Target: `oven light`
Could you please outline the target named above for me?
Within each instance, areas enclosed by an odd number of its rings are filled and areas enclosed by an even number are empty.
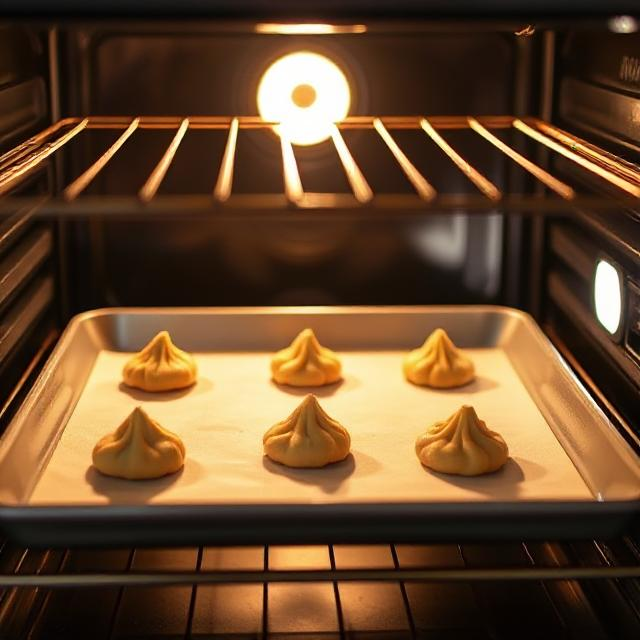
[[[263,120],[282,123],[274,129],[285,135],[294,145],[311,145],[319,143],[330,137],[334,123],[343,120],[348,114],[351,99],[349,85],[343,71],[333,62],[324,56],[306,51],[286,55],[276,61],[265,71],[258,86],[257,97],[258,112]]]
[[[608,21],[608,26],[611,32],[622,34],[628,34],[637,32],[640,28],[640,25],[637,19],[629,15],[620,15],[612,17]]]
[[[319,23],[304,23],[300,24],[284,23],[258,23],[255,27],[255,32],[262,34],[303,35],[355,34],[366,33],[367,29],[366,25],[362,24],[344,25],[339,25]]]
[[[621,323],[622,299],[622,278],[620,272],[611,264],[605,260],[599,260],[596,267],[594,279],[594,305],[597,318],[601,325],[612,335],[617,333]]]

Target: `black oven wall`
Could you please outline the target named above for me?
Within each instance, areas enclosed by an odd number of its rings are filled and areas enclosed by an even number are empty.
[[[618,213],[605,215],[597,211],[581,210],[571,217],[551,220],[547,226],[547,253],[543,283],[545,306],[542,321],[571,364],[583,373],[583,377],[612,419],[620,425],[622,433],[640,451],[640,348],[639,339],[640,299],[637,293],[640,289],[640,208],[626,209],[621,208]],[[640,158],[640,125],[637,115],[640,102],[640,34],[591,33],[587,32],[566,33],[559,41],[557,63],[556,119],[561,127],[633,162]],[[611,336],[597,320],[594,305],[594,279],[597,263],[603,259],[616,267],[622,285],[622,303],[620,328]],[[577,181],[581,176],[559,159],[554,165],[555,170]]]
[[[56,337],[54,327],[57,320],[56,293],[55,226],[49,222],[39,221],[33,217],[33,207],[11,206],[3,208],[0,218],[0,432],[4,429],[14,409],[32,380],[37,367]],[[0,24],[0,155],[48,124],[49,112],[49,72],[47,51],[48,43],[46,31]],[[46,194],[47,175],[38,175],[21,187],[21,193]]]
[[[503,265],[509,263],[508,278],[519,278],[521,227],[514,235],[502,215],[474,216],[460,214],[433,216],[409,222],[392,215],[386,220],[321,220],[308,217],[219,223],[213,220],[164,221],[160,224],[93,221],[75,224],[70,230],[71,312],[104,305],[172,305],[497,303],[525,304],[519,284],[508,286]],[[295,50],[311,50],[331,57],[345,70],[353,91],[351,114],[498,114],[530,111],[531,86],[537,71],[529,64],[536,39],[518,39],[513,33],[467,32],[305,36],[215,33],[211,27],[137,30],[135,25],[128,29],[72,29],[62,34],[64,112],[71,115],[91,113],[117,115],[256,114],[256,87],[263,71],[279,56]],[[209,131],[186,137],[161,188],[163,194],[210,193],[213,187],[225,141],[224,132]],[[115,194],[134,194],[166,148],[168,131],[137,133],[137,144],[123,148],[88,191]],[[282,192],[278,137],[258,131],[239,139],[233,192]],[[376,193],[407,191],[408,183],[388,154],[375,154],[383,143],[373,132],[353,131],[347,141]],[[338,180],[345,193],[349,187],[343,176],[337,175],[333,147],[328,143],[296,150],[304,185],[313,192],[327,190]],[[428,174],[438,191],[460,193],[474,188],[454,166],[438,159],[439,150],[424,143],[420,146],[398,133],[398,141]],[[499,187],[510,178],[501,154],[487,155],[481,142],[467,132],[451,132],[455,145]],[[74,179],[109,143],[109,136],[97,132],[85,146],[72,143],[66,153],[67,179]]]

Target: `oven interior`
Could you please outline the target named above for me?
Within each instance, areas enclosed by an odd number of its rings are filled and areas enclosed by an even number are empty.
[[[632,16],[542,20],[334,20],[333,25],[281,22],[269,15],[265,20],[6,20],[0,27],[0,422],[6,428],[70,318],[85,310],[108,306],[204,306],[494,304],[517,307],[531,313],[587,389],[637,453],[640,436],[640,166],[640,23]],[[443,539],[442,544],[343,545],[178,548],[24,549],[7,540],[1,548],[0,636],[4,638],[540,638],[635,638],[640,627],[639,546],[633,528],[617,540],[529,540],[495,544]],[[287,145],[258,117],[256,97],[263,72],[275,61],[298,51],[327,57],[343,70],[352,94],[348,118],[325,141],[309,146]],[[593,274],[602,260],[612,269],[619,291],[618,321],[608,327],[598,313]]]

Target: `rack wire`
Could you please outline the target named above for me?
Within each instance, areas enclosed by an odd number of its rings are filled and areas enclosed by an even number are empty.
[[[69,588],[86,587],[101,588],[125,585],[135,587],[192,585],[197,584],[296,583],[339,582],[477,582],[500,581],[549,581],[603,579],[640,579],[640,566],[616,566],[612,567],[521,567],[467,569],[455,568],[396,569],[392,570],[378,569],[322,570],[316,569],[291,571],[285,570],[221,571],[159,571],[70,574],[14,574],[0,577],[0,587],[26,587]]]
[[[521,118],[510,116],[353,116],[333,125],[330,139],[351,192],[313,192],[305,190],[294,145],[283,134],[280,138],[282,173],[282,193],[234,193],[234,175],[243,169],[237,162],[238,139],[245,131],[272,130],[278,125],[253,116],[110,117],[90,116],[63,119],[0,157],[0,196],[13,194],[25,180],[41,169],[72,141],[92,130],[113,130],[120,133],[114,141],[55,197],[50,198],[39,210],[56,214],[92,211],[125,212],[129,210],[170,211],[178,207],[194,211],[258,209],[262,210],[341,209],[399,210],[409,212],[460,210],[489,211],[498,208],[535,213],[573,210],[586,207],[604,209],[639,206],[640,200],[640,168],[537,118]],[[151,172],[139,188],[136,197],[98,197],[85,194],[88,188],[125,145],[135,144],[137,131],[150,129],[173,132],[173,136]],[[197,130],[221,131],[228,136],[215,183],[209,192],[174,196],[158,194],[186,135]],[[531,193],[517,194],[501,188],[468,161],[446,136],[450,130],[466,130],[486,142],[490,147],[546,188],[546,194],[531,188]],[[376,193],[355,158],[343,134],[346,130],[367,130],[377,133],[390,157],[397,163],[411,190],[406,193]],[[442,153],[444,162],[451,163],[467,180],[475,193],[440,193],[401,147],[393,133],[399,130],[413,130],[429,139]],[[541,148],[550,151],[583,174],[589,189],[581,191],[540,162],[536,162],[498,135],[499,131],[518,132],[532,145],[534,154]]]
[[[0,634],[4,637],[52,638],[71,637],[79,624],[86,638],[100,628],[105,638],[230,637],[244,632],[244,637],[305,637],[301,632],[339,639],[383,632],[394,638],[439,637],[513,637],[514,632],[567,637],[606,638],[600,612],[593,608],[584,589],[585,579],[610,582],[614,576],[637,589],[639,550],[628,540],[618,549],[592,541],[582,553],[590,559],[587,567],[573,556],[571,546],[554,543],[518,543],[495,545],[397,545],[289,547],[276,546],[233,548],[88,550],[27,550],[5,544],[0,552],[4,588],[0,594]],[[633,562],[625,568],[616,564],[616,553]],[[107,579],[99,584],[89,578],[98,575]],[[58,598],[52,587],[64,587]],[[251,586],[239,585],[250,577]],[[179,572],[185,579],[175,582]]]

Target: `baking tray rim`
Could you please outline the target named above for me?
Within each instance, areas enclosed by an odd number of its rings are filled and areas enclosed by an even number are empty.
[[[32,547],[92,547],[106,545],[114,548],[146,545],[187,546],[204,543],[226,545],[287,544],[387,543],[391,540],[397,543],[450,543],[453,536],[457,542],[524,540],[549,540],[551,536],[556,540],[577,540],[617,536],[640,525],[640,502],[559,502],[550,510],[548,502],[510,503],[477,503],[461,513],[455,503],[431,504],[392,504],[382,516],[377,504],[359,504],[305,505],[291,510],[291,505],[227,506],[218,508],[202,505],[91,506],[58,507],[46,506],[3,508],[0,524],[4,533]],[[136,518],[137,527],[131,527],[132,518]],[[362,533],[363,524],[367,530],[366,535]]]
[[[394,315],[407,314],[418,315],[430,312],[450,312],[461,313],[491,312],[502,315],[510,316],[525,322],[533,329],[541,332],[540,328],[531,315],[525,311],[504,305],[480,304],[453,304],[449,305],[309,305],[283,306],[207,306],[187,307],[173,306],[151,307],[124,306],[102,307],[81,312],[72,317],[61,336],[75,329],[75,325],[97,318],[122,315],[205,315],[215,314],[220,315],[332,315],[349,313],[358,315],[389,314]]]
[[[640,500],[614,499],[603,500],[578,500],[510,501],[472,503],[461,501],[423,503],[419,502],[343,503],[326,504],[272,503],[225,505],[208,504],[122,505],[38,505],[0,503],[0,527],[14,523],[32,526],[40,523],[45,529],[86,517],[89,528],[100,520],[106,523],[119,523],[132,518],[148,518],[157,523],[174,519],[178,515],[220,525],[226,520],[253,520],[262,515],[316,519],[322,517],[333,517],[347,521],[354,517],[380,517],[376,510],[381,507],[401,518],[421,518],[439,516],[463,520],[472,517],[498,521],[540,514],[547,517],[549,524],[556,518],[562,520],[571,514],[584,517],[609,515],[635,521],[640,515]],[[502,305],[430,305],[426,306],[362,306],[232,307],[106,307],[87,311],[74,316],[66,327],[20,410],[35,399],[69,343],[82,325],[92,320],[126,315],[149,316],[168,315],[254,315],[259,314],[296,316],[308,314],[317,315],[372,315],[379,314],[472,313],[485,312],[511,317],[523,323],[550,346],[565,372],[583,393],[583,397],[602,417],[606,423],[610,422],[563,358],[555,349],[535,320],[526,312]],[[1,448],[12,435],[12,427],[19,426],[15,417],[0,441]],[[71,402],[73,410],[82,392],[81,388]],[[464,514],[456,513],[462,504],[466,510]]]

